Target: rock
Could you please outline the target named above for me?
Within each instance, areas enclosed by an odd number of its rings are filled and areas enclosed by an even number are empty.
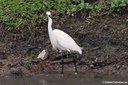
[[[0,67],[4,66],[4,63],[0,61]]]
[[[30,75],[31,73],[30,74],[29,70],[22,66],[23,67],[18,67],[22,70],[22,74],[26,75]]]
[[[10,70],[10,74],[13,75],[18,76],[22,76],[23,74],[22,69],[20,68],[11,68]]]
[[[107,31],[107,29],[108,31],[110,27],[107,25],[106,25],[102,28]]]
[[[5,66],[7,61],[3,60],[0,60],[0,67]]]
[[[33,63],[39,63],[41,61],[37,59],[33,59],[32,62]]]
[[[10,67],[13,67],[19,64],[16,62],[9,64]]]
[[[6,53],[4,52],[0,52],[0,59],[7,59]]]
[[[14,62],[9,62],[8,65],[10,67],[14,67],[18,65],[22,65],[22,62],[20,61],[16,61]]]
[[[34,72],[38,72],[39,70],[38,64],[37,66],[36,64],[32,66],[31,71]]]
[[[92,64],[91,63],[90,68],[94,68],[94,65]]]
[[[128,19],[126,19],[126,22],[128,22]]]
[[[42,60],[46,60],[44,59],[48,58],[48,50],[44,49],[41,53],[40,52],[37,58]]]

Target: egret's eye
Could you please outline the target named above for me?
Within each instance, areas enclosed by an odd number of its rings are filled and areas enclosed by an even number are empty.
[[[47,15],[51,18],[52,18],[52,15]]]

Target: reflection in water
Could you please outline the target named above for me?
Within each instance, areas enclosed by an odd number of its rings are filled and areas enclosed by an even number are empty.
[[[103,82],[104,81],[108,80],[112,81],[115,80],[115,81],[117,80],[112,78],[110,79],[105,79],[102,74],[102,78],[101,76],[91,75],[89,74],[85,75],[87,74],[81,75],[72,75],[74,74],[70,75],[72,74],[68,75],[65,75],[63,76],[59,74],[49,74],[47,75],[42,75],[33,77],[17,78],[0,78],[0,85],[104,85]]]

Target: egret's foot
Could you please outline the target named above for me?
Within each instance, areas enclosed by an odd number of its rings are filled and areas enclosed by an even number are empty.
[[[79,73],[75,72],[75,76],[76,75]]]

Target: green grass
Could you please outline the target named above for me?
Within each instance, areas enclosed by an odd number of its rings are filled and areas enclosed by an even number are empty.
[[[99,3],[97,4],[90,4],[86,2],[84,1],[86,0],[0,0],[0,22],[4,24],[5,29],[9,30],[18,29],[22,28],[23,27],[28,24],[37,23],[41,21],[41,22],[45,22],[46,20],[46,14],[44,13],[49,10],[53,12],[51,13],[66,15],[70,15],[75,14],[81,11],[91,11],[94,16],[96,16],[105,9],[104,5],[99,0]],[[112,9],[117,10],[122,8],[128,6],[128,0],[112,0],[108,3],[110,3],[110,9]]]
[[[33,22],[42,21],[42,22],[46,20],[46,14],[45,16],[46,11],[48,11],[49,10],[58,14],[69,14],[69,15],[73,13],[76,13],[80,11],[85,7],[84,4],[86,4],[82,1],[78,0],[79,1],[67,0],[0,0],[0,21],[4,23],[7,30],[17,29],[17,28],[19,29],[20,27]]]

